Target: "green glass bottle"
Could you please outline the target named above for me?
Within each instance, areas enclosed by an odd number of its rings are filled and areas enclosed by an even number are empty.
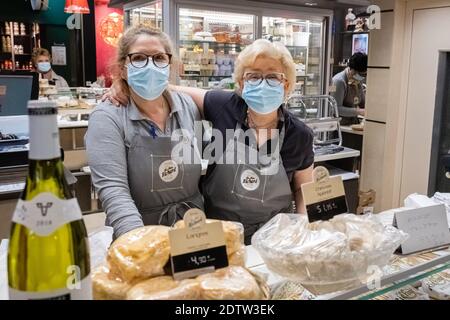
[[[86,230],[78,203],[71,193],[65,180],[60,151],[57,121],[57,108],[55,102],[43,101],[30,101],[28,107],[30,135],[29,170],[24,190],[13,215],[8,252],[8,267],[9,299],[92,299],[90,272],[89,244]]]

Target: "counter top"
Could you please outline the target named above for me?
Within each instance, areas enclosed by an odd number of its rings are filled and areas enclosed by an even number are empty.
[[[353,130],[350,126],[340,126],[341,132],[348,133],[352,134],[359,135],[363,136],[364,135],[364,131]]]
[[[315,158],[315,162],[321,162],[333,160],[348,158],[359,157],[360,155],[360,151],[344,147],[344,150],[341,151],[337,153],[332,154],[316,155]]]
[[[88,121],[71,121],[58,119],[58,128],[62,129],[69,128],[77,128],[88,127]]]

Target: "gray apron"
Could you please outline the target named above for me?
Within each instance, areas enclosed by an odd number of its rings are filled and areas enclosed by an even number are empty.
[[[272,217],[281,212],[291,212],[292,196],[289,180],[279,154],[272,155],[272,165],[279,166],[275,174],[267,174],[270,166],[262,164],[259,158],[256,164],[239,163],[235,164],[216,164],[214,169],[205,180],[203,186],[206,214],[208,218],[235,221],[241,222],[244,226],[245,232],[245,244],[250,244],[252,235]],[[247,159],[251,147],[256,149],[255,145],[249,146],[239,141],[238,137],[241,126],[238,122],[233,138],[228,142],[223,156],[229,159]],[[284,139],[285,131],[284,123],[279,138],[279,151]]]
[[[182,218],[187,210],[193,207],[203,209],[203,198],[199,191],[199,182],[201,174],[200,154],[193,134],[183,134],[183,143],[189,144],[194,157],[198,157],[196,162],[182,163],[177,163],[171,158],[172,149],[179,141],[171,141],[171,136],[142,136],[136,125],[134,136],[131,141],[127,156],[129,165],[128,172],[128,177],[131,195],[141,215],[145,225],[155,225],[160,224],[170,226]],[[185,129],[185,133],[189,132],[188,128],[193,126],[187,123],[175,113],[181,129]],[[144,125],[143,121],[138,125]]]
[[[346,76],[347,86],[346,93],[344,97],[343,105],[347,107],[355,108],[365,105],[365,99],[363,89],[361,84],[357,84],[349,83],[347,74]],[[341,125],[351,125],[360,123],[358,117],[342,117]]]

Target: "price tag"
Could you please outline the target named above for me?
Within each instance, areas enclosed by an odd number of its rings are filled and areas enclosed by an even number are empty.
[[[449,231],[445,205],[440,204],[437,205],[413,209],[395,212],[393,225],[399,229],[409,234],[409,238],[401,245],[400,250],[401,254],[406,254],[438,247],[445,245],[450,244],[450,229]]]
[[[306,183],[301,186],[303,198],[305,202],[309,221],[311,223],[320,220],[328,220],[332,218],[336,215],[348,212],[348,208],[342,178],[339,176],[330,177],[328,170],[324,167],[318,166],[313,172],[314,182]]]
[[[206,223],[206,218],[204,212],[198,209],[190,209],[184,215],[185,228],[180,229],[176,229],[169,231],[169,238],[171,250],[171,266],[174,279],[179,280],[194,277],[206,273],[212,272],[216,269],[228,266],[228,256],[227,258],[225,238],[221,221]]]

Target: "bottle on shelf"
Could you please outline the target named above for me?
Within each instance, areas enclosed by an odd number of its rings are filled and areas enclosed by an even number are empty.
[[[24,25],[24,23],[20,23],[20,35],[26,35],[25,23]]]
[[[15,64],[15,69],[20,69],[20,66],[19,61],[16,61]]]
[[[29,171],[24,190],[13,215],[8,252],[8,273],[9,295],[10,299],[56,299],[60,300],[91,299],[92,295],[90,272],[89,244],[86,230],[77,200],[73,196],[69,189],[64,176],[63,164],[61,159],[57,121],[57,107],[54,101],[29,101],[28,106],[30,139],[29,162]]]
[[[8,36],[6,38],[6,46],[7,52],[10,52],[11,54],[12,51],[11,38],[12,37]]]
[[[10,27],[10,23],[9,22],[5,22],[5,33],[6,35],[10,35],[11,33]]]
[[[14,22],[13,25],[13,34],[16,35],[20,35],[19,26],[18,22]]]

